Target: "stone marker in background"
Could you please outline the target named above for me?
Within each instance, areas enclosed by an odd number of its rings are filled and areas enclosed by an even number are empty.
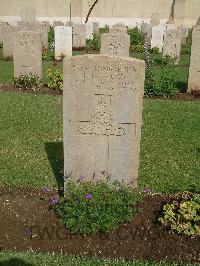
[[[99,34],[99,22],[93,22],[93,33],[97,35]]]
[[[9,57],[13,57],[13,54],[14,42],[17,31],[17,28],[15,26],[9,25],[5,25],[1,27],[2,36],[3,44],[3,56],[4,58]]]
[[[92,41],[93,37],[93,23],[86,23],[86,39],[91,39]]]
[[[38,76],[40,78],[42,78],[42,48],[41,33],[36,32],[20,31],[19,31],[17,35],[15,40],[13,53],[14,65],[14,77],[17,77],[21,75],[28,75],[31,73]]]
[[[36,22],[36,12],[34,8],[32,7],[26,7],[22,9],[20,13],[21,17],[21,21],[29,23]]]
[[[49,33],[50,29],[50,25],[49,21],[42,21],[41,23],[45,25],[47,28]]]
[[[100,53],[106,55],[115,55],[120,56],[129,57],[130,40],[130,36],[127,34],[109,33],[103,33],[101,36],[101,48]]]
[[[192,39],[191,56],[190,59],[189,78],[188,83],[188,90],[187,90],[189,93],[194,90],[196,90],[200,91],[200,27],[193,28]]]
[[[181,43],[184,45],[186,45],[188,33],[188,29],[187,26],[181,26],[177,28],[179,29],[177,30],[180,30],[182,35],[182,38]]]
[[[149,45],[151,45],[152,33],[152,26],[150,24],[146,23],[142,23],[141,26],[141,30],[145,35],[145,39]]]
[[[40,32],[41,34],[42,40],[42,44],[45,49],[48,49],[48,24],[47,24],[36,22],[32,23],[20,23],[18,27],[20,31],[31,31]]]
[[[54,21],[53,23],[53,27],[62,26],[64,26],[64,23],[60,21]]]
[[[172,29],[176,29],[176,27],[174,19],[171,17],[170,17],[168,21],[166,23],[166,29],[168,30]]]
[[[181,50],[181,31],[177,30],[170,29],[172,30],[166,30],[164,34],[163,52],[163,56],[167,56],[167,55],[174,59],[175,59],[175,64],[178,65],[179,61],[180,54]]]
[[[84,55],[65,58],[64,63],[64,101],[63,105],[64,121],[64,173],[66,177],[71,176],[75,181],[84,175],[86,181],[105,181],[108,176],[111,183],[115,180],[127,184],[133,188],[137,186],[142,118],[143,100],[145,65],[143,61],[136,59],[112,56],[96,55]],[[64,185],[67,187],[67,180]]]
[[[151,26],[159,26],[160,24],[160,14],[157,12],[156,12],[152,14],[150,22]]]
[[[163,41],[164,35],[165,27],[164,27],[160,25],[161,26],[156,26],[152,27],[152,35],[151,44],[151,48],[158,47],[160,52],[162,52],[163,45]]]
[[[74,48],[78,48],[85,47],[86,45],[86,24],[74,24],[73,27],[73,46]]]
[[[114,33],[123,34],[127,34],[127,29],[125,25],[121,24],[116,24],[110,27],[109,28],[109,33]]]
[[[72,56],[72,28],[67,26],[58,26],[54,28],[55,34],[55,59],[59,60],[60,59],[64,56]]]

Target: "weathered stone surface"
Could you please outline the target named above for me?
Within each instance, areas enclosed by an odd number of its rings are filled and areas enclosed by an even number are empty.
[[[193,29],[192,38],[192,44],[190,62],[189,74],[188,87],[188,92],[191,92],[192,90],[196,90],[200,91],[200,27],[197,27]]]
[[[160,24],[160,14],[158,12],[154,12],[156,13],[153,13],[151,17],[150,24],[153,26],[159,26]]]
[[[163,54],[163,56],[167,56],[167,55],[175,59],[175,64],[178,64],[181,50],[181,40],[182,34],[181,36],[181,31],[177,30],[166,30],[164,34]]]
[[[145,40],[147,41],[149,45],[151,45],[152,33],[152,26],[150,24],[146,23],[142,23],[141,26],[141,30],[145,35]]]
[[[11,25],[3,25],[1,28],[2,37],[3,41],[3,57],[13,57],[14,40],[17,32],[17,28]]]
[[[166,28],[165,27],[160,25],[161,26],[156,26],[152,27],[152,35],[151,44],[151,48],[158,47],[160,52],[162,52],[163,44],[164,32]]]
[[[127,34],[109,33],[103,33],[101,36],[101,49],[100,53],[106,55],[112,55],[123,56],[128,57],[129,55],[130,40],[130,36]]]
[[[19,31],[33,31],[41,33],[42,41],[42,46],[46,48],[47,50],[48,48],[48,25],[43,23],[36,22],[34,23],[20,23],[18,27]]]
[[[93,23],[86,23],[86,39],[93,39]]]
[[[177,28],[179,29],[177,30],[180,30],[182,35],[182,39],[181,42],[184,46],[186,44],[187,40],[188,33],[188,29],[187,26],[181,26]]]
[[[99,34],[99,22],[93,22],[93,33],[97,35]]]
[[[62,26],[64,26],[64,23],[60,21],[54,21],[53,23],[53,27]]]
[[[45,25],[47,28],[49,33],[50,29],[50,25],[49,21],[42,21],[41,23]]]
[[[64,61],[64,168],[65,176],[71,175],[75,181],[81,176],[85,177],[87,181],[105,180],[105,176],[102,171],[108,174],[112,183],[115,180],[128,184],[132,187],[136,187],[137,183],[139,160],[140,142],[142,118],[144,79],[145,66],[143,61],[131,58],[125,58],[115,56],[93,55],[84,55],[66,58]]]
[[[58,26],[54,28],[55,34],[55,58],[58,60],[62,58],[62,56],[72,56],[72,27],[64,26]]]
[[[109,33],[114,33],[123,34],[127,34],[127,29],[125,25],[121,24],[116,24],[114,25],[109,28]]]
[[[14,60],[14,76],[17,77],[21,75],[28,75],[31,73],[38,76],[38,77],[42,78],[42,48],[41,33],[37,32],[19,31],[16,37],[14,44],[13,56]]]
[[[86,45],[86,24],[74,24],[73,27],[73,47],[76,48],[85,47]]]
[[[27,8],[23,8],[20,13],[21,15],[21,21],[29,23],[36,22],[36,12],[34,8],[32,7],[25,7]]]

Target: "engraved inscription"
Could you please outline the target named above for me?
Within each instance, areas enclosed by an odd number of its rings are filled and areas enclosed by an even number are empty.
[[[106,101],[103,97],[99,96],[98,97],[97,103],[94,114],[93,113],[91,121],[88,125],[81,127],[78,129],[79,133],[84,134],[100,135],[104,135],[108,136],[111,135],[118,136],[122,136],[126,134],[126,132],[124,128],[120,127],[115,123],[113,121],[111,114],[111,109],[109,101]]]

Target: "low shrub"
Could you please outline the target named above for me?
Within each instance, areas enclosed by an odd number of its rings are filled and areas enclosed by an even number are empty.
[[[171,204],[165,204],[162,211],[163,213],[162,217],[159,218],[159,221],[163,224],[168,228],[179,234],[183,234],[189,236],[200,236],[200,194],[184,193],[181,197],[181,198]]]
[[[158,47],[155,47],[151,48],[150,52],[153,54],[159,54],[160,52],[159,48]]]
[[[54,43],[55,40],[54,35],[54,29],[51,25],[50,27],[50,31],[48,33],[48,42],[50,43]]]
[[[168,56],[167,56],[162,59],[162,64],[161,66],[158,70],[151,59],[150,64],[148,68],[146,69],[145,80],[145,85],[144,94],[147,98],[156,97],[169,97],[174,96],[177,92],[176,83],[177,85],[177,79],[176,68],[174,64],[174,60],[173,60]]]
[[[38,89],[42,86],[42,81],[38,76],[31,73],[28,75],[21,75],[18,77],[13,77],[13,83],[15,87],[24,90],[29,90],[27,89],[34,90],[34,91]]]
[[[111,187],[106,184],[107,183],[100,182],[95,185],[88,182],[81,182],[78,187],[73,181],[68,181],[67,188],[66,197],[62,199],[53,207],[65,225],[72,233],[82,235],[93,235],[99,232],[105,233],[110,232],[118,228],[123,223],[132,219],[135,215],[137,210],[134,205],[139,198],[137,193],[126,187],[121,185],[115,184]]]
[[[142,53],[144,52],[144,45],[140,43],[138,44],[134,44],[130,46],[131,51]]]
[[[145,41],[145,34],[140,30],[136,27],[134,28],[128,29],[128,33],[130,36],[130,44],[133,45],[138,45],[140,44],[144,45]]]
[[[100,50],[101,43],[100,42],[100,35],[94,34],[93,37],[93,39],[87,39],[86,46],[86,51],[89,52],[94,51],[99,52]]]
[[[62,90],[63,86],[63,79],[61,70],[56,68],[51,68],[53,69],[48,69],[46,73],[47,77],[48,77],[48,81],[47,86],[52,89],[55,89]]]

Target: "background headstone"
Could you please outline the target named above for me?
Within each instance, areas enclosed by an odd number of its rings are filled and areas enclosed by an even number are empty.
[[[93,23],[86,23],[86,39],[93,39]]]
[[[127,29],[125,25],[120,24],[116,24],[110,27],[109,28],[109,33],[114,33],[123,34],[127,34]]]
[[[154,12],[156,13],[153,13],[150,20],[150,24],[153,26],[159,26],[160,24],[160,14],[158,12]]]
[[[182,35],[182,39],[181,42],[184,46],[186,44],[187,40],[188,33],[188,29],[187,26],[181,26],[177,28],[179,29],[177,30],[180,30]]]
[[[109,175],[111,184],[115,180],[129,185],[134,189],[137,185],[137,179],[138,173],[142,117],[145,65],[143,61],[137,59],[98,55],[83,55],[79,56],[69,57],[64,60],[64,101],[63,105],[64,109],[64,172],[65,176],[72,176],[74,182],[82,176],[84,176],[86,181],[106,181],[106,175]]]
[[[152,26],[150,24],[146,23],[142,23],[141,26],[141,30],[145,35],[145,39],[149,45],[151,45],[152,33]]]
[[[64,23],[60,21],[54,21],[53,23],[53,27],[62,26],[64,26]]]
[[[130,36],[127,34],[109,33],[103,33],[101,36],[101,48],[100,53],[106,55],[115,55],[120,56],[129,57],[130,40]]]
[[[62,56],[72,56],[72,28],[67,26],[58,26],[54,28],[55,34],[55,58],[58,60],[62,58]]]
[[[41,33],[42,40],[42,44],[47,50],[48,48],[48,28],[49,30],[48,24],[47,24],[36,22],[32,23],[20,23],[18,27],[20,31],[33,31]]]
[[[9,25],[3,25],[1,28],[2,37],[3,43],[3,56],[4,58],[9,57],[13,57],[13,54],[14,42],[17,31],[17,28],[15,26]]]
[[[97,35],[99,34],[99,22],[93,22],[93,33]]]
[[[167,56],[167,55],[174,59],[175,59],[175,64],[178,64],[181,50],[181,40],[182,34],[181,36],[181,31],[171,29],[173,30],[166,30],[164,34],[163,52],[163,56]]]
[[[151,48],[158,47],[160,52],[162,52],[163,45],[163,41],[164,35],[165,27],[164,27],[160,25],[161,26],[156,26],[152,27],[152,35],[151,44]]]
[[[188,84],[188,90],[186,91],[191,92],[192,90],[196,90],[200,91],[200,26],[198,29],[198,27],[193,29],[192,38],[191,56],[190,59],[189,77]]]
[[[73,46],[74,48],[78,48],[85,47],[86,45],[86,24],[74,24],[73,27]]]
[[[19,31],[16,37],[14,44],[13,56],[14,60],[14,76],[17,77],[21,75],[28,75],[31,73],[38,76],[40,78],[42,78],[42,48],[41,33],[37,32],[25,31]]]

